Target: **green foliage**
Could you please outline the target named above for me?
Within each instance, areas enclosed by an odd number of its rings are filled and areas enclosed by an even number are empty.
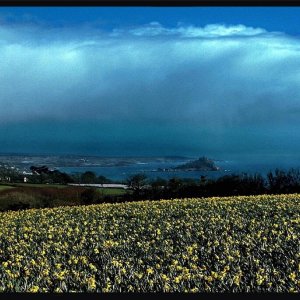
[[[97,182],[97,177],[95,173],[91,171],[88,171],[84,172],[81,176],[81,183],[92,184]]]
[[[127,179],[127,183],[130,188],[137,192],[139,192],[143,187],[146,183],[147,176],[144,174],[136,174],[131,176]]]

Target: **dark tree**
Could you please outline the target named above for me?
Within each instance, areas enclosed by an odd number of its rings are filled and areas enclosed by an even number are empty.
[[[91,184],[96,183],[97,179],[97,177],[95,173],[91,171],[88,171],[84,172],[81,176],[81,181],[82,183]]]
[[[179,192],[183,185],[183,180],[179,178],[175,177],[173,178],[171,178],[168,182],[167,188],[168,194],[171,197],[177,197],[179,196]]]
[[[61,172],[57,170],[55,170],[50,174],[50,178],[51,178],[53,183],[65,184],[69,183],[73,183],[74,181],[74,180],[71,176],[66,173]]]
[[[291,169],[287,172],[277,169],[273,172],[269,172],[267,175],[268,183],[268,188],[271,194],[272,193],[290,193],[299,192],[300,190],[300,174],[299,170],[293,169]]]
[[[165,192],[167,184],[167,180],[163,179],[159,177],[158,177],[154,180],[153,180],[150,182],[151,190],[149,190],[149,198],[154,199],[160,199],[165,197]]]
[[[99,177],[98,175],[97,182],[98,183],[100,184],[111,183],[111,180],[107,178],[104,176],[100,175]]]
[[[129,187],[130,188],[136,192],[139,193],[143,188],[146,184],[146,182],[147,176],[144,174],[136,174],[131,176],[127,179],[127,183]]]

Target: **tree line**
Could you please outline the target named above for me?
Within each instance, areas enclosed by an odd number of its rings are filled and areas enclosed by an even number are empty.
[[[128,183],[133,191],[132,198],[141,199],[162,199],[190,197],[232,196],[239,195],[281,194],[300,193],[300,170],[296,169],[284,170],[276,169],[273,171],[269,171],[265,178],[260,174],[235,174],[227,175],[214,179],[209,179],[203,175],[198,180],[194,179],[174,178],[167,180],[160,178],[154,180],[150,180],[143,174],[138,174],[133,176],[128,179]]]
[[[198,197],[197,198],[205,197],[224,196],[240,196],[270,194],[281,194],[300,193],[300,169],[294,169],[286,170],[275,169],[274,171],[270,171],[265,178],[260,174],[233,174],[220,177],[216,179],[212,179],[202,176],[198,179],[184,178],[180,178],[174,177],[168,180],[162,178],[150,179],[144,174],[136,174],[127,178],[125,183],[130,187],[124,195],[108,195],[101,199],[101,202],[111,203],[128,201],[151,200]],[[84,204],[99,203],[99,199],[97,200],[97,194],[95,189],[90,189],[85,195]]]
[[[277,169],[268,173],[265,177],[260,174],[233,174],[220,177],[216,179],[211,179],[201,175],[199,179],[181,178],[174,177],[168,180],[162,178],[150,179],[144,174],[136,174],[128,177],[123,183],[127,184],[129,188],[123,193],[101,195],[95,188],[86,188],[80,192],[78,197],[79,204],[106,203],[111,203],[128,201],[170,199],[175,198],[223,196],[272,194],[279,194],[300,193],[300,169],[283,170]],[[77,183],[89,184],[94,183],[102,184],[107,183],[113,183],[113,181],[103,176],[97,176],[94,172],[90,171],[76,174],[69,174],[55,170],[50,172],[46,171],[39,174],[28,175],[28,183],[58,184]],[[10,178],[10,183],[14,183],[23,182],[24,175],[18,173],[16,170],[0,168],[0,178],[5,179]],[[67,195],[56,195],[54,199],[58,199]],[[48,195],[50,201],[53,197]]]

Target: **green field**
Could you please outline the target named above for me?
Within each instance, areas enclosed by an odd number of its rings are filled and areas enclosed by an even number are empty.
[[[274,195],[201,198],[132,202],[128,203],[36,209],[0,213],[0,291],[27,292],[226,292],[300,292],[300,194],[291,195]]]
[[[67,185],[59,184],[39,184],[23,183],[19,183],[15,184],[11,184],[15,187],[33,187],[42,188],[42,187],[63,188],[67,187]]]
[[[126,193],[126,190],[119,188],[102,188],[90,189],[89,187],[51,184],[35,184],[20,183],[16,184],[10,184],[0,185],[0,211],[15,210],[21,209],[54,207],[59,206],[87,204],[105,202],[119,201],[117,200]]]
[[[9,189],[14,188],[13,186],[5,185],[0,184],[0,191],[1,191]]]
[[[46,187],[63,188],[68,186],[67,185],[55,184],[40,184],[22,183],[12,183],[10,184],[0,184],[0,190],[5,189],[11,188],[26,187],[35,187],[39,188]]]
[[[56,184],[40,184],[20,183],[16,183],[18,184],[5,185],[1,185],[0,183],[0,191],[13,188],[24,187],[49,188],[60,188],[72,187],[68,185]],[[126,193],[126,190],[121,188],[97,188],[98,193],[101,195],[122,195]]]

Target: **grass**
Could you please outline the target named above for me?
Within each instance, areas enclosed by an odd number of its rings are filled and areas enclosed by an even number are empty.
[[[1,185],[0,183],[0,191],[12,188],[23,187],[43,188],[57,188],[61,189],[64,188],[69,187],[69,185],[57,184],[41,184],[23,183],[13,183],[15,184],[7,185]],[[114,195],[112,196],[118,195],[122,195],[126,193],[126,190],[121,188],[97,188],[97,190],[100,194],[101,195]]]
[[[40,208],[70,205],[72,206],[82,204],[86,196],[85,195],[92,191],[92,197],[89,203],[97,203],[117,200],[125,194],[126,190],[119,188],[97,188],[92,190],[88,187],[83,187],[66,185],[50,184],[42,184],[17,183],[13,184],[6,184],[0,185],[0,211],[14,210],[30,208]]]
[[[48,187],[60,188],[64,188],[68,185],[58,184],[39,184],[23,183],[16,183],[18,184],[14,184],[11,186],[18,187],[35,187],[40,188],[45,187],[50,188]]]
[[[1,191],[5,190],[10,189],[15,187],[8,185],[4,185],[0,184],[0,191]]]

